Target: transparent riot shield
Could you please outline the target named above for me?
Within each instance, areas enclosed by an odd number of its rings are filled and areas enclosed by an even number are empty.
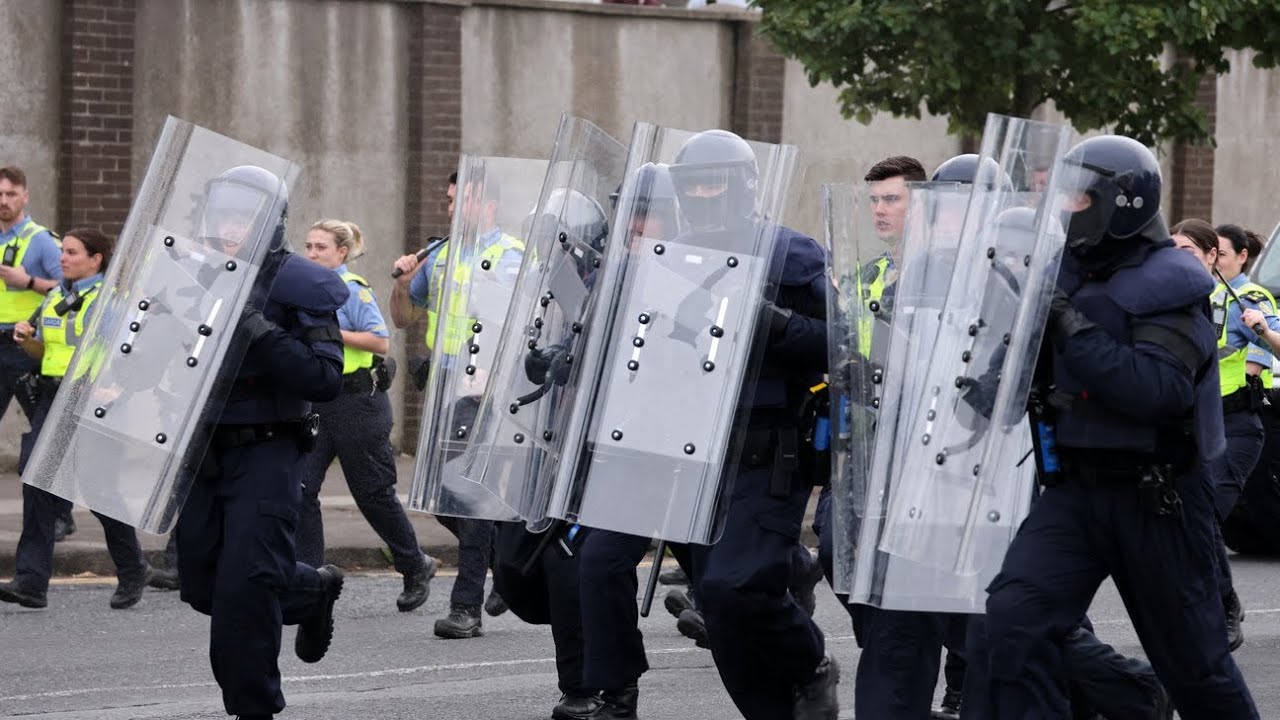
[[[552,474],[559,457],[569,411],[578,396],[581,363],[577,362],[596,307],[597,283],[608,233],[608,217],[624,172],[626,147],[587,121],[566,115],[561,121],[540,194],[529,218],[529,250],[506,319],[506,329],[498,342],[487,394],[479,409],[474,440],[463,462],[463,475],[511,508],[535,530],[543,526]]]
[[[1064,242],[1062,227],[1054,213],[1033,210],[1041,199],[1028,189],[1035,169],[1054,166],[1065,153],[1072,134],[1069,127],[992,115],[987,122],[980,162],[1001,170],[990,182],[976,182],[966,217],[955,274],[947,295],[936,342],[932,347],[920,395],[906,421],[901,483],[892,497],[881,550],[940,570],[993,577],[1010,539],[1029,508],[1034,470],[1026,460],[1031,448],[1025,415],[1026,401]],[[1048,179],[1052,198],[1055,172]]]
[[[902,243],[900,235],[883,224],[877,229],[875,208],[881,203],[908,203],[907,197],[898,197],[892,192],[875,192],[866,184],[823,185],[822,192],[825,237],[829,259],[828,328],[830,418],[832,467],[830,532],[833,538],[833,590],[844,595],[852,591],[855,560],[855,542],[865,503],[879,400],[877,392],[884,371]]]
[[[876,413],[863,506],[858,525],[850,534],[833,536],[834,550],[854,555],[850,602],[902,609],[961,610],[965,605],[958,601],[936,608],[927,607],[959,591],[964,598],[970,594],[964,582],[883,552],[879,547],[892,498],[899,489],[906,442],[900,431],[920,393],[923,373],[917,371],[926,361],[937,336],[942,305],[954,274],[971,186],[952,183],[910,183],[905,186],[907,209],[899,231],[901,238],[891,260],[898,271],[882,293],[891,303],[892,313],[883,342],[877,337],[872,342],[883,345],[884,362],[871,370],[871,393]],[[868,195],[882,196],[886,191],[873,185],[867,188]],[[880,227],[893,233],[898,223],[881,221]]]
[[[636,126],[627,162],[627,185],[637,184],[642,165],[667,164],[685,229],[671,237],[634,230],[647,227],[651,211],[631,187],[624,186],[600,283],[605,300],[593,318],[582,361],[584,377],[570,420],[548,514],[593,527],[680,542],[711,543],[718,536],[736,468],[750,396],[763,344],[756,339],[763,302],[770,299],[791,232],[778,224],[795,174],[797,151],[789,146],[749,143],[722,131],[694,134],[640,123]]]
[[[294,187],[300,173],[295,163],[170,116],[165,125],[119,239],[81,343],[67,371],[23,474],[24,482],[146,531],[163,534],[172,526],[201,464],[211,432],[243,355],[243,343],[234,342],[234,331],[249,293],[270,280],[258,278],[278,229],[282,232],[286,192]],[[257,186],[243,182],[246,167],[265,183]]]
[[[463,477],[465,452],[475,441],[475,428],[482,399],[493,378],[493,371],[506,316],[528,246],[524,221],[541,188],[547,169],[546,160],[463,156],[459,160],[455,210],[449,239],[440,252],[424,259],[430,271],[427,341],[430,363],[422,413],[421,434],[408,507],[434,514],[497,520],[516,520],[518,513],[484,487]]]

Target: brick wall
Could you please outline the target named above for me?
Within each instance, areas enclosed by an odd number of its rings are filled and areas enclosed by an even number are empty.
[[[1172,152],[1171,190],[1171,206],[1166,214],[1166,219],[1172,224],[1186,218],[1200,218],[1212,221],[1215,150],[1213,145],[1177,145]],[[1217,76],[1209,72],[1202,78],[1197,92],[1196,103],[1207,114],[1211,137],[1216,128]]]
[[[755,22],[738,22],[736,30],[736,45],[731,117],[731,130],[745,138],[770,143],[780,143],[782,138],[785,73],[785,58],[766,40],[757,34]]]
[[[449,221],[445,194],[447,176],[456,169],[461,146],[462,89],[461,84],[461,6],[424,4],[412,9],[414,18],[409,37],[408,140],[406,191],[405,252],[417,252],[429,237],[448,233]],[[419,434],[422,394],[406,381],[401,418],[403,452],[414,452]],[[413,326],[406,330],[406,355],[412,365],[424,355],[425,318],[420,313]]]
[[[80,225],[95,225],[113,236],[120,232],[131,204],[131,149],[133,138],[133,73],[135,0],[65,0],[63,12],[61,126],[59,153],[59,228],[65,230]]]

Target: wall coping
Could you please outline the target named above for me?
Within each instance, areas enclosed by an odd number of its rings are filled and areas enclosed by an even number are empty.
[[[466,7],[504,7],[516,9],[542,10],[586,14],[642,17],[679,20],[708,21],[735,21],[755,24],[759,21],[760,12],[735,7],[711,8],[702,7],[694,9],[674,7],[606,4],[595,2],[585,2],[570,0],[396,0],[408,4],[427,4]]]

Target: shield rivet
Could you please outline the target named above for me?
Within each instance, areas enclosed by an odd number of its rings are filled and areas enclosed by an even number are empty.
[[[638,336],[633,339],[633,345],[638,348],[643,347],[644,343],[644,339]]]
[[[686,444],[683,448],[684,454],[692,455],[696,449],[694,445],[692,443]]]
[[[485,259],[486,260],[482,260],[481,265],[482,270],[490,270],[492,265],[489,260]]]
[[[100,418],[104,417],[106,413],[105,407],[99,407],[94,410],[95,417]]]
[[[727,266],[731,268],[735,268],[739,263],[738,259],[732,256],[727,259]]]
[[[639,366],[638,361],[634,360],[630,360],[627,364],[628,370],[634,372],[638,370]]]
[[[128,343],[123,343],[120,349],[123,354],[127,354],[131,352],[132,346]]]
[[[189,357],[186,361],[187,366],[192,368],[196,367],[198,363],[198,358],[194,357]]]
[[[175,239],[171,236],[166,236],[163,240],[163,244],[168,247],[172,247],[175,243]]]
[[[234,271],[237,269],[237,265],[235,261],[230,260],[225,263],[225,269],[228,271]]]
[[[714,370],[715,364],[710,361],[705,361],[702,365],[702,369],[706,372],[710,372]]]
[[[1000,512],[992,510],[987,515],[987,519],[991,522],[998,522],[1000,518]]]
[[[518,444],[523,443],[525,436],[519,432],[514,435],[514,441]]]
[[[554,436],[553,432],[550,430],[546,430],[543,434],[543,438],[547,441],[551,441]]]
[[[167,440],[167,436],[163,433],[158,433],[155,438],[156,442],[160,444],[164,444]]]
[[[612,439],[616,441],[620,441],[623,437],[622,430],[614,429],[611,434]]]

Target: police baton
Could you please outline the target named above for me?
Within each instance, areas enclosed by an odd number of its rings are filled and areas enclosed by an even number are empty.
[[[416,262],[420,262],[442,245],[448,242],[449,237],[442,237],[430,238],[427,246],[415,253]],[[403,275],[403,270],[399,268],[395,268],[391,275],[392,279],[396,279]]]
[[[1227,292],[1231,297],[1241,308],[1242,312],[1245,308],[1240,297],[1222,275],[1219,269],[1215,267],[1213,272],[1223,284]],[[1263,336],[1266,330],[1265,323],[1257,323],[1250,327],[1258,336]]]
[[[654,559],[643,599],[640,608],[640,617],[648,617],[650,612],[666,548],[665,540],[658,540],[654,552]]]

